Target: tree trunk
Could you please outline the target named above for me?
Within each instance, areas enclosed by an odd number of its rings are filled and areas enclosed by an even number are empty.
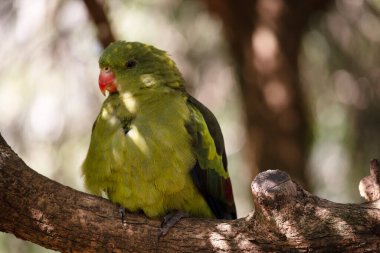
[[[312,14],[327,6],[331,1],[320,1],[316,0],[306,1],[250,0],[227,1],[213,0],[204,0],[212,13],[216,14],[221,20],[234,57],[246,115],[248,134],[249,138],[247,152],[248,157],[255,174],[262,170],[280,168],[286,170],[298,182],[307,185],[307,179],[304,172],[308,153],[308,149],[311,142],[311,135],[308,117],[308,109],[306,105],[299,78],[298,59],[302,36]]]
[[[71,189],[40,175],[28,167],[11,149],[0,135],[0,231],[11,233],[22,239],[31,241],[47,248],[64,252],[294,252],[364,252],[375,251],[380,248],[380,201],[362,204],[339,204],[318,198],[305,191],[284,172],[271,170],[259,174],[252,183],[252,191],[256,211],[246,218],[230,221],[211,219],[184,218],[170,230],[166,236],[158,237],[160,220],[151,220],[140,214],[127,214],[125,222],[121,221],[118,207],[107,200]],[[361,187],[368,195],[374,196],[371,192],[377,188],[370,185],[379,182],[373,178],[380,173],[377,172],[362,182]],[[371,171],[380,169],[377,162],[372,164]]]

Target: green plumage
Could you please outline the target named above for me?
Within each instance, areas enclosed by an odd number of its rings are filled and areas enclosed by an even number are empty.
[[[132,212],[142,210],[148,217],[161,217],[172,211],[183,211],[194,217],[237,218],[228,174],[223,139],[215,118],[209,110],[187,94],[183,86],[183,79],[175,64],[164,51],[139,43],[119,42],[111,43],[104,52],[99,61],[100,67],[111,69],[117,80],[117,92],[110,94],[104,102],[94,125],[89,150],[82,168],[86,186],[91,193],[98,195],[106,195],[112,202],[117,203]],[[132,68],[127,68],[126,63],[132,59],[137,65]]]

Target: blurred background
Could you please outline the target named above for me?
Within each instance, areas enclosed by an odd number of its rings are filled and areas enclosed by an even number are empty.
[[[238,216],[244,218],[252,209],[250,183],[258,172],[269,169],[283,169],[309,191],[329,200],[344,203],[361,201],[358,191],[358,183],[368,172],[370,159],[380,156],[380,0],[316,0],[302,1],[246,0],[233,1],[223,0],[128,0],[92,1],[86,0],[0,0],[0,32],[2,36],[0,47],[0,132],[8,143],[30,167],[42,174],[65,185],[84,191],[80,168],[88,148],[92,126],[104,98],[98,90],[97,80],[99,71],[97,60],[105,45],[114,39],[144,42],[166,50],[177,63],[185,78],[188,91],[213,111],[220,123],[225,139]],[[18,239],[12,235],[0,233],[0,252],[50,252],[38,246]]]

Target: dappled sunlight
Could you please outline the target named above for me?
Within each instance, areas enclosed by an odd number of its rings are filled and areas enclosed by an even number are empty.
[[[272,110],[276,112],[280,112],[286,108],[289,104],[289,95],[286,89],[284,84],[279,81],[273,80],[274,81],[270,81],[264,86],[263,91],[265,99],[268,105]]]
[[[242,222],[235,219],[234,224],[221,223],[216,226],[216,231],[209,234],[209,241],[214,248],[215,251],[220,252],[224,252],[228,251],[232,249],[240,249],[245,250],[256,245],[249,240],[253,238],[247,237],[245,233],[236,233],[237,228],[236,223]],[[258,234],[263,231],[257,231]],[[252,221],[246,220],[247,223]],[[259,245],[257,248],[259,249]]]
[[[212,232],[209,238],[210,242],[214,248],[215,250],[219,251],[226,251],[230,250],[230,246],[228,244],[228,238],[227,240],[224,236],[217,232]]]
[[[259,27],[255,29],[257,30],[252,34],[252,44],[253,50],[256,55],[258,59],[264,61],[273,59],[273,57],[275,57],[278,52],[278,43],[275,35],[274,32],[264,26]]]
[[[121,95],[122,100],[127,110],[132,114],[136,112],[137,108],[137,101],[130,92],[123,92]]]
[[[369,204],[376,208],[379,208],[380,210],[380,201],[379,200],[377,201],[372,202]]]
[[[269,73],[273,71],[276,67],[278,63],[278,58],[277,58],[279,51],[277,39],[273,31],[268,28],[264,26],[258,26],[255,31],[252,35],[252,47],[255,57],[253,58],[255,67],[260,71],[264,73]]]
[[[38,226],[41,230],[42,231],[47,234],[50,235],[52,234],[54,230],[54,226],[51,225],[49,220],[44,214],[42,211],[32,208],[29,209],[31,210],[29,210],[33,218],[34,219],[35,219]]]
[[[133,124],[132,124],[130,129],[127,135],[133,141],[136,146],[145,156],[149,154],[148,153],[149,149],[145,140],[145,138],[139,131],[137,127]]]
[[[339,237],[348,237],[346,236],[353,237],[354,235],[354,231],[351,225],[345,220],[339,217],[335,214],[327,209],[317,207],[315,211],[315,216],[319,218],[324,225],[331,230],[331,233]],[[326,219],[326,217],[330,217],[330,220]],[[345,232],[340,232],[343,231]]]
[[[336,96],[339,101],[344,104],[354,106],[359,109],[364,109],[368,106],[368,102],[364,99],[366,98],[359,88],[358,80],[355,80],[351,73],[347,71],[342,69],[343,70],[337,70],[332,76],[335,87]]]
[[[285,235],[290,245],[297,245],[298,242],[301,241],[305,242],[307,245],[307,235],[306,235],[304,230],[298,226],[298,224],[299,220],[287,220],[288,216],[286,216],[279,220],[277,216],[276,219],[277,227],[282,234]],[[298,218],[302,219],[302,216]]]
[[[150,87],[155,85],[157,81],[156,80],[152,74],[144,74],[140,76],[140,78],[143,83],[146,87]]]
[[[218,232],[219,231],[226,233],[230,233],[232,229],[231,224],[225,223],[221,223],[217,225]]]
[[[252,243],[248,237],[244,234],[239,234],[238,236],[234,238],[234,241],[238,247],[238,248],[242,249],[242,250],[247,248],[252,247]],[[258,251],[260,249],[259,246],[256,246]],[[260,231],[257,232],[260,233]]]

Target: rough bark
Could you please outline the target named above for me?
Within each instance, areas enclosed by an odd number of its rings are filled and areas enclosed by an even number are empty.
[[[380,248],[380,201],[361,204],[338,204],[313,196],[291,180],[285,172],[271,170],[259,174],[252,183],[252,191],[256,211],[247,217],[232,221],[208,219],[184,218],[170,230],[166,236],[158,238],[160,221],[147,219],[144,215],[134,214],[127,214],[125,224],[121,222],[118,207],[107,200],[71,189],[40,175],[28,167],[11,149],[0,135],[0,230],[51,249],[63,252],[288,252],[292,251],[303,252],[365,252],[374,251]]]
[[[223,23],[224,30],[236,63],[236,70],[238,75],[241,92],[246,113],[248,141],[247,150],[248,161],[252,162],[250,168],[254,169],[254,175],[263,170],[280,168],[289,172],[292,177],[305,186],[309,185],[305,176],[305,167],[309,146],[311,142],[311,133],[308,116],[308,111],[299,77],[298,60],[302,37],[307,27],[309,18],[333,1],[329,0],[323,1],[316,0],[302,1],[254,0],[223,1],[219,0],[203,0],[209,8],[211,13],[215,14]]]

